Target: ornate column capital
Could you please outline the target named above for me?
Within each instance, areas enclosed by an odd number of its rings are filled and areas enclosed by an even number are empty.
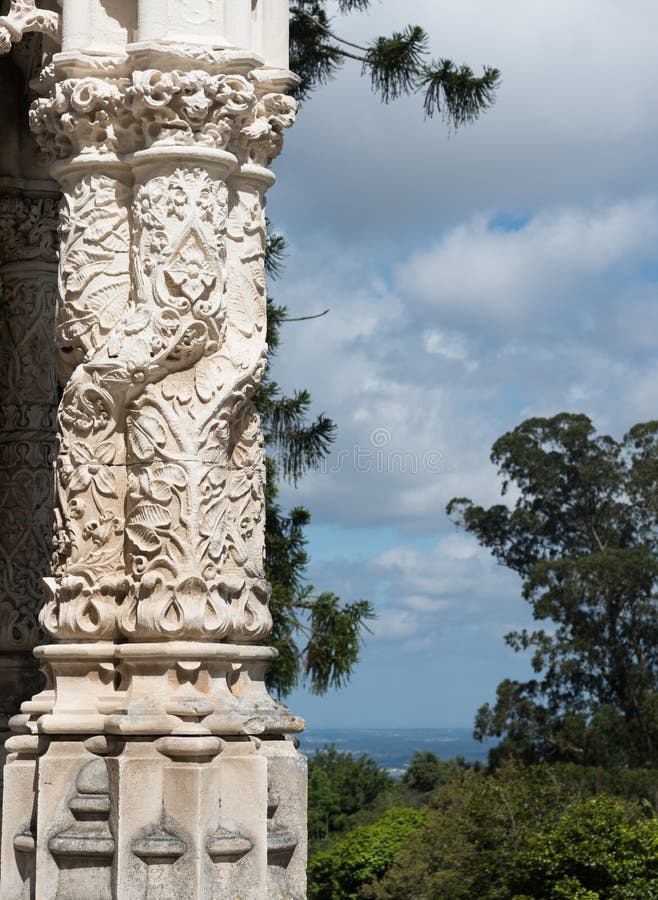
[[[204,53],[153,49],[136,46],[126,57],[118,60],[68,59],[64,54],[55,60],[51,82],[46,94],[33,102],[30,112],[30,127],[43,153],[52,159],[69,159],[87,155],[126,156],[152,146],[203,146],[230,151],[242,162],[268,166],[282,150],[284,130],[294,123],[298,103],[282,91],[290,82],[290,75],[277,70],[249,69],[252,60],[228,51]]]
[[[25,33],[36,32],[47,35],[55,40],[59,37],[60,18],[58,13],[37,7],[35,0],[10,0],[10,7],[6,16],[0,16],[0,55],[9,52],[13,44],[22,40]]]

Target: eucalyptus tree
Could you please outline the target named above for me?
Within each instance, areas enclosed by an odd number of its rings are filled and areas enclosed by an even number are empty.
[[[503,491],[514,500],[485,508],[465,498],[452,499],[447,512],[502,564],[521,576],[523,595],[541,627],[510,632],[505,640],[516,651],[531,652],[535,677],[522,681],[506,679],[498,685],[496,704],[482,706],[475,721],[477,737],[504,737],[498,756],[509,753],[528,761],[561,759],[593,764],[655,767],[658,763],[658,421],[635,425],[620,441],[598,433],[586,415],[563,413],[552,418],[531,418],[494,442],[491,458],[503,479]]]

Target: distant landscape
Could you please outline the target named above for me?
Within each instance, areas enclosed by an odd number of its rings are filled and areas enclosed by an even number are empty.
[[[414,729],[392,728],[373,729],[345,728],[309,728],[301,737],[301,748],[304,753],[310,754],[327,745],[334,744],[338,750],[356,755],[366,754],[376,761],[378,765],[394,775],[401,773],[409,764],[415,751],[431,751],[441,759],[450,759],[461,756],[469,763],[486,762],[488,750],[495,745],[496,741],[477,742],[472,738],[472,728],[422,728]]]

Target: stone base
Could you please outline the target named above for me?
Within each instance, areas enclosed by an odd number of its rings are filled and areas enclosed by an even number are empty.
[[[306,829],[306,760],[297,751],[293,740],[279,735],[133,737],[23,734],[8,739],[3,818],[0,894],[3,900],[156,900],[256,900],[305,897]]]
[[[22,701],[31,696],[38,689],[42,679],[37,662],[31,651],[0,652],[0,684],[2,688],[2,694],[0,698],[0,817],[2,808],[2,790],[4,766],[7,753],[5,746],[7,740],[11,735],[8,724],[11,717],[18,712]]]
[[[200,642],[121,644],[99,642],[43,646],[34,651],[47,677],[46,689],[25,703],[11,721],[13,736],[7,738],[0,866],[0,899],[7,900],[252,900],[305,897],[306,850],[306,760],[298,753],[291,734],[304,726],[266,692],[265,675],[276,653],[270,648]]]
[[[48,677],[48,688],[22,705],[20,714],[11,718],[11,728],[16,732],[48,734],[183,735],[230,735],[293,734],[303,731],[304,721],[293,717],[287,707],[271,698],[265,684],[265,676],[277,653],[273,648],[215,643],[174,641],[169,643],[114,644],[110,642],[50,645],[35,648],[35,653]]]

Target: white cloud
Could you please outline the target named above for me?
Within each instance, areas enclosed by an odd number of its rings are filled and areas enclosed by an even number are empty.
[[[420,549],[410,543],[400,543],[369,559],[352,563],[329,561],[313,566],[312,580],[317,589],[334,588],[345,598],[367,597],[373,601],[377,616],[370,641],[391,643],[414,642],[415,652],[432,652],[460,634],[470,634],[473,640],[497,641],[513,627],[529,622],[528,606],[522,601],[519,578],[501,566],[469,535],[462,533],[443,534],[431,549]],[[509,621],[516,621],[516,626],[506,626]]]
[[[325,411],[338,422],[338,439],[323,471],[304,477],[295,495],[286,494],[285,501],[309,504],[316,521],[343,524],[389,524],[405,531],[433,532],[445,528],[444,506],[452,496],[471,496],[483,503],[496,502],[497,480],[488,457],[494,439],[528,415],[551,415],[563,410],[589,412],[605,429],[624,430],[636,418],[651,417],[654,392],[652,342],[647,340],[647,323],[658,325],[655,298],[658,289],[647,277],[658,241],[658,213],[651,197],[622,204],[542,211],[517,232],[499,233],[482,219],[455,226],[430,252],[413,256],[398,269],[395,290],[377,275],[375,260],[365,264],[358,251],[309,237],[291,261],[281,292],[295,314],[317,308],[331,307],[330,316],[314,321],[285,326],[282,355],[275,361],[274,372],[288,390],[301,386],[310,388],[318,411]],[[496,255],[506,260],[497,280],[481,274]],[[490,288],[486,302],[478,295],[486,280]],[[425,282],[436,285],[430,297],[422,293]]]
[[[426,352],[439,356],[451,361],[463,362],[470,371],[475,371],[479,365],[476,360],[471,359],[467,341],[464,335],[457,332],[449,332],[434,329],[424,332],[423,336]]]
[[[416,619],[413,614],[405,610],[393,610],[383,610],[378,616],[372,628],[374,637],[384,640],[396,641],[409,638],[415,635],[418,629],[418,624]]]
[[[497,565],[487,550],[480,547],[471,536],[461,533],[442,537],[430,552],[424,552],[407,545],[400,545],[384,552],[371,561],[372,572],[387,574],[391,596],[399,599],[400,606],[410,608],[420,613],[435,614],[442,618],[481,616],[489,608],[499,607],[506,598],[519,596],[519,582],[517,578]]]
[[[448,601],[440,599],[436,599],[426,595],[409,595],[401,598],[400,601],[402,606],[421,613],[436,613],[444,611],[448,609],[450,605]]]
[[[570,209],[542,211],[521,228],[512,231],[499,229],[490,218],[479,216],[450,230],[428,249],[414,253],[397,269],[396,286],[401,297],[421,303],[420,317],[428,307],[432,314],[451,321],[468,322],[507,331],[536,326],[536,315],[543,317],[571,304],[573,312],[584,309],[594,286],[605,292],[604,280],[620,265],[626,267],[652,258],[658,243],[658,211],[653,198],[588,210]],[[437,352],[457,358],[462,345],[439,340]]]

